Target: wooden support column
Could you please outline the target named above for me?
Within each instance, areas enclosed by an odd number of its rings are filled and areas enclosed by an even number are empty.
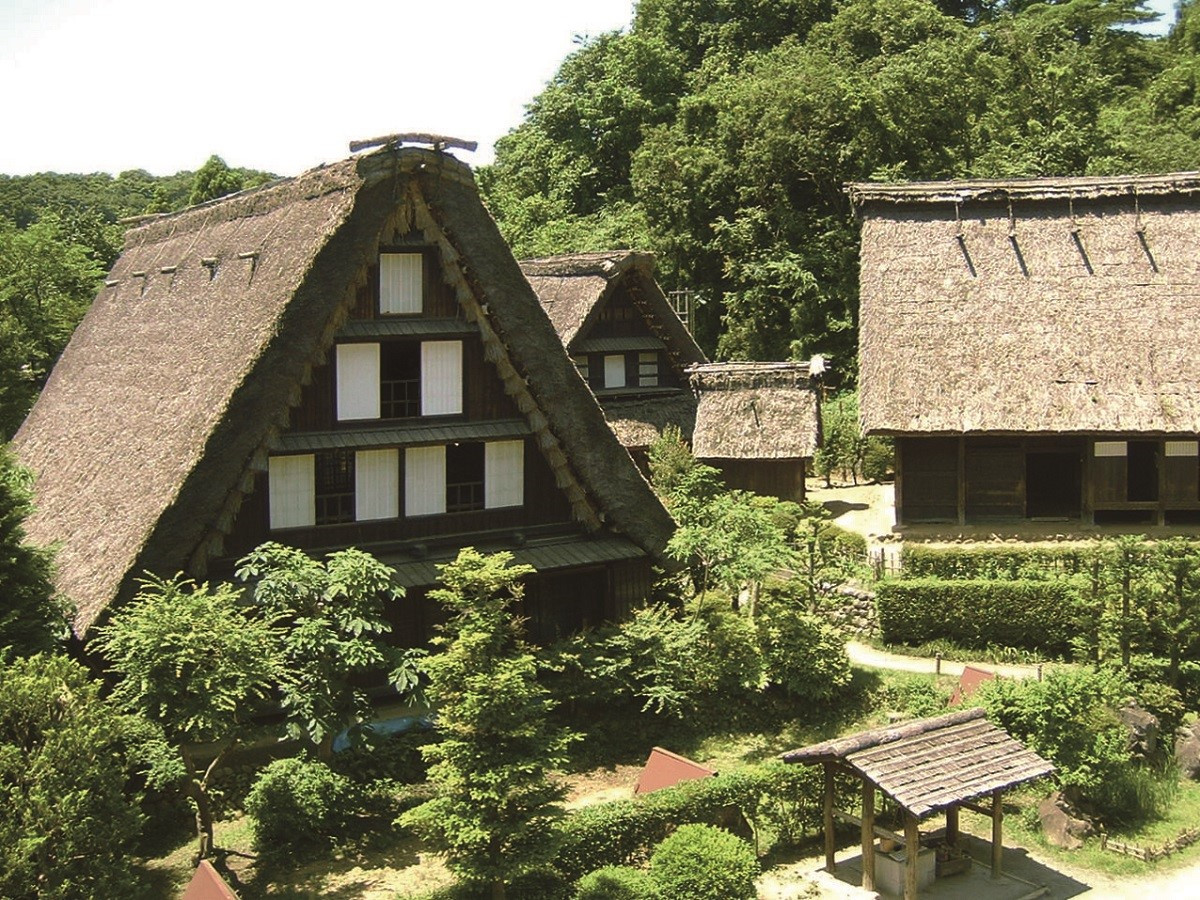
[[[1002,833],[1003,811],[1003,791],[997,790],[992,794],[992,878],[997,879],[1002,876],[1002,864],[1003,846]]]
[[[825,870],[831,873],[835,872],[836,867],[835,854],[834,814],[835,785],[834,780],[834,767],[832,763],[826,762],[824,766],[824,801],[823,805],[825,857]]]
[[[957,450],[957,522],[960,527],[965,526],[966,512],[966,467],[965,463],[966,445],[965,437],[959,436]]]
[[[905,813],[905,855],[906,859],[904,889],[904,900],[917,900],[918,894],[918,858],[920,849],[918,820],[914,814]]]
[[[947,845],[957,848],[959,836],[959,809],[957,805],[946,808],[946,831],[945,838]]]
[[[875,891],[875,845],[874,838],[875,788],[874,784],[864,779],[862,783],[862,819],[861,824],[862,858],[863,873],[861,886],[865,891]]]

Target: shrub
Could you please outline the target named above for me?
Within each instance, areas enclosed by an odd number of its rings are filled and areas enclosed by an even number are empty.
[[[920,718],[945,713],[950,696],[949,692],[942,690],[926,676],[889,673],[884,688],[880,693],[878,700],[879,705]]]
[[[429,729],[415,728],[401,733],[378,736],[366,729],[361,742],[333,755],[330,765],[332,769],[361,784],[365,784],[387,779],[404,784],[415,784],[425,780],[428,767],[420,748],[440,739],[437,732]]]
[[[1175,801],[1180,789],[1178,770],[1171,766],[1162,772],[1145,765],[1129,765],[1114,773],[1096,787],[1090,798],[1097,809],[1102,810],[1106,821],[1127,826],[1133,826],[1162,817]]]
[[[260,852],[271,854],[329,843],[343,831],[358,806],[359,793],[348,778],[335,772],[322,762],[294,758],[275,761],[265,768],[246,799],[245,808],[252,820],[253,841]]]
[[[929,578],[883,581],[878,586],[877,601],[881,637],[888,642],[916,644],[939,638],[947,638],[968,647],[984,649],[992,645],[1040,650],[1049,654],[1062,655],[1068,653],[1073,632],[1072,612],[1078,603],[1078,595],[1072,584],[1064,581],[951,581]]]
[[[651,858],[650,874],[662,893],[673,900],[755,900],[757,893],[754,881],[759,872],[759,866],[752,847],[745,841],[725,831],[708,825],[693,824],[682,826],[660,844]]]
[[[986,707],[992,720],[1057,765],[1059,782],[1074,796],[1092,803],[1103,818],[1121,811],[1104,807],[1115,796],[1108,786],[1122,778],[1131,765],[1126,729],[1116,717],[1115,710],[1131,692],[1129,682],[1115,671],[1077,668],[1049,672],[1044,681],[1004,679],[985,682],[975,696]]]
[[[651,876],[643,870],[622,866],[610,866],[592,872],[580,879],[576,887],[575,900],[660,900],[661,896]]]
[[[784,843],[798,841],[804,832],[821,828],[821,774],[817,768],[772,761],[709,778],[695,780],[629,799],[594,805],[575,811],[561,824],[561,849],[556,864],[566,877],[577,878],[600,867],[642,862],[648,852],[680,823],[717,823],[745,819],[757,833],[770,826]]]
[[[933,547],[906,544],[901,550],[902,570],[905,578],[932,578],[966,580],[1050,580],[1082,574],[1086,571],[1086,560],[1096,552],[1096,548],[1087,546],[1037,547],[984,546],[964,547]]]
[[[761,604],[756,621],[759,639],[769,680],[798,698],[815,701],[827,701],[835,697],[850,684],[851,671],[844,641],[834,628],[818,617],[805,612],[797,603],[771,599]]]

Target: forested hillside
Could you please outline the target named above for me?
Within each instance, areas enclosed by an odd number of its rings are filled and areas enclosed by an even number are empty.
[[[843,374],[853,377],[857,319],[857,229],[843,186],[851,181],[1158,172],[1200,168],[1200,111],[1196,97],[1200,66],[1200,11],[1188,0],[1168,37],[1149,37],[1128,29],[1152,15],[1136,0],[940,0],[640,0],[630,29],[586,40],[529,106],[523,123],[498,143],[495,164],[480,174],[490,206],[518,256],[635,246],[658,252],[661,278],[668,288],[695,289],[708,299],[696,314],[700,342],[719,357],[768,359],[829,353]]]
[[[100,281],[120,251],[124,227],[118,223],[125,218],[151,212],[168,212],[262,183],[274,177],[267,173],[231,168],[214,155],[198,171],[183,171],[158,178],[138,169],[117,175],[41,173],[29,176],[0,176],[0,443],[9,438],[19,426],[74,329],[94,297]]]

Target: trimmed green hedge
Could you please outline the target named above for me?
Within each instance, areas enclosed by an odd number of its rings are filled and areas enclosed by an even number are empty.
[[[1095,555],[1097,548],[1088,546],[1015,547],[990,545],[967,547],[930,547],[919,545],[905,545],[901,551],[902,577],[907,578],[933,578],[965,580],[1045,581],[1069,577],[1086,571],[1087,560]]]
[[[737,810],[755,830],[769,824],[786,840],[797,841],[802,833],[821,828],[822,775],[820,768],[772,761],[714,777],[684,782],[679,785],[629,799],[585,807],[570,814],[561,825],[562,844],[555,866],[568,878],[575,879],[600,868],[640,862],[679,825],[691,823],[720,824],[728,822],[728,810]]]
[[[876,592],[881,637],[887,642],[914,645],[941,638],[949,639],[967,648],[985,649],[991,646],[1010,647],[1041,651],[1056,655],[1068,652],[1074,628],[1075,610],[1079,601],[1075,586],[1067,581],[956,581],[925,578],[881,582]]]

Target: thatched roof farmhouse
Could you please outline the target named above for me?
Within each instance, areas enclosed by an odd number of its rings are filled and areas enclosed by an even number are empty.
[[[820,444],[821,432],[818,388],[812,362],[732,362],[697,365],[688,369],[692,387],[698,399],[693,446],[695,457],[721,470],[729,486],[790,500],[803,500],[806,460],[812,457]]]
[[[1200,479],[1197,437],[1200,429],[1200,323],[1195,314],[1200,283],[1196,238],[1200,225],[1200,173],[1157,176],[851,185],[850,194],[862,217],[860,379],[862,420],[868,432],[898,437],[897,512],[901,524],[925,521],[967,522],[1033,518],[1139,524],[1182,523],[1200,521]]]
[[[655,280],[653,254],[633,250],[575,254],[521,261],[521,267],[555,327],[564,347],[593,391],[618,439],[643,464],[645,450],[667,425],[675,425],[690,440],[695,418],[695,401],[688,390],[684,368],[707,360]]]
[[[58,587],[78,604],[76,631],[86,633],[110,605],[128,596],[142,571],[224,577],[239,554],[270,538],[318,552],[353,545],[374,551],[395,566],[412,591],[396,617],[408,640],[419,640],[427,614],[414,599],[435,574],[434,563],[465,545],[511,550],[543,569],[528,587],[525,612],[544,634],[616,614],[642,591],[674,524],[618,443],[479,197],[470,168],[442,152],[393,146],[134,227],[95,304],[82,322],[14,443],[19,458],[37,473],[36,512],[27,526],[33,540],[59,543]]]

